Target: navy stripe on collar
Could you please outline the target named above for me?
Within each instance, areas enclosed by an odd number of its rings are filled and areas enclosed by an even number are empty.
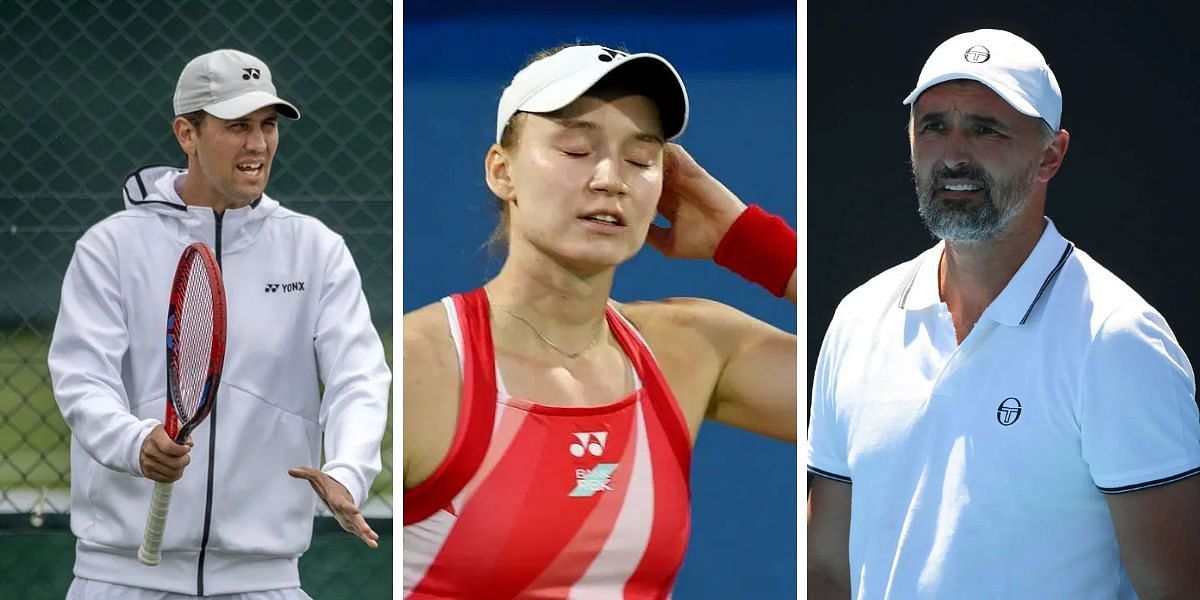
[[[1068,241],[1065,249],[1054,269],[1050,272],[1027,310],[1021,320],[1020,324],[1025,324],[1031,313],[1046,290],[1061,270],[1074,248],[1073,242]]]
[[[1035,297],[1021,319],[1020,324],[1025,324],[1037,304],[1047,289],[1057,276],[1074,250],[1074,244],[1068,240],[1066,246],[1056,265],[1047,276]],[[906,285],[900,297],[898,307],[904,309],[909,295],[924,260],[919,260],[911,272]]]

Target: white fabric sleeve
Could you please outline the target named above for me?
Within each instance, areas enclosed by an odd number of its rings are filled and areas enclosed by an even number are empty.
[[[1164,319],[1152,309],[1144,306],[1121,309],[1108,316],[1098,330],[1085,363],[1078,409],[1083,455],[1095,484],[1102,493],[1119,493],[1163,485],[1200,473],[1200,416],[1195,399],[1195,385],[1192,367]]]
[[[324,434],[325,463],[321,469],[345,486],[358,507],[365,501],[370,485],[381,470],[381,443],[388,415],[391,375],[387,366],[381,341],[371,321],[358,270],[343,240],[339,240],[327,262],[320,299],[320,310],[314,334],[317,360],[324,391],[319,418]]]
[[[838,421],[836,399],[836,370],[839,348],[836,342],[837,318],[836,314],[823,340],[814,374],[808,436],[807,453],[808,470],[813,474],[845,483],[851,483],[848,464],[847,433],[844,429],[845,425]]]
[[[115,254],[99,235],[89,232],[77,244],[64,278],[57,320],[48,354],[48,364],[56,402],[75,439],[92,458],[109,469],[141,477],[140,450],[143,442],[159,421],[152,419],[139,419],[130,412],[129,402],[121,378],[121,365],[129,344]]]

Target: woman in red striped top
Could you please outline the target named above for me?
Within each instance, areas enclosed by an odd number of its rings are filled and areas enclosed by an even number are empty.
[[[482,288],[419,309],[404,316],[404,597],[409,598],[668,598],[682,560],[689,534],[689,470],[692,445],[702,419],[709,418],[771,437],[796,440],[796,337],[724,305],[702,299],[675,299],[619,305],[609,298],[616,268],[648,243],[667,256],[710,259],[795,302],[795,234],[782,220],[747,206],[670,141],[684,131],[688,110],[686,90],[674,67],[656,54],[630,54],[599,46],[571,46],[541,53],[514,77],[498,105],[497,142],[487,153],[485,178],[501,209],[500,240],[508,245],[502,271]],[[672,224],[668,229],[650,224],[657,210]]]

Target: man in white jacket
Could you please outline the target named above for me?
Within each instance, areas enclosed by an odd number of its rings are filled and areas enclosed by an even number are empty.
[[[277,96],[268,67],[258,58],[232,50],[219,50],[196,58],[183,68],[174,97],[174,135],[188,158],[188,168],[148,167],[131,174],[124,186],[126,209],[94,225],[78,241],[64,280],[60,309],[48,360],[57,402],[72,432],[72,530],[78,539],[70,598],[172,598],[218,595],[246,600],[309,598],[299,587],[298,558],[309,546],[317,496],[325,502],[344,528],[375,548],[377,538],[358,510],[381,467],[380,444],[385,428],[390,377],[380,340],[371,322],[358,271],[342,238],[316,219],[290,211],[264,193],[279,138],[277,118],[299,119],[298,109]],[[167,302],[176,261],[186,244],[205,241],[217,254],[228,299],[228,340],[222,380],[213,411],[186,445],[176,445],[162,430],[166,389],[164,338]],[[145,567],[136,559],[154,481],[176,482],[159,566]]]

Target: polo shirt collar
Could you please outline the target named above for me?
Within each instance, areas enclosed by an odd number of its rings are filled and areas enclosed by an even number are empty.
[[[1036,246],[1000,294],[983,313],[982,317],[1009,326],[1024,324],[1038,302],[1054,280],[1074,249],[1074,245],[1060,235],[1050,218],[1045,218],[1046,226]],[[945,245],[943,240],[919,257],[912,274],[900,296],[900,308],[911,311],[919,311],[942,303],[939,292],[938,269]]]
[[[945,241],[939,241],[935,246],[920,255],[912,272],[906,281],[906,285],[900,296],[899,307],[909,311],[923,311],[941,303],[939,288],[938,273],[941,258],[945,245]]]

